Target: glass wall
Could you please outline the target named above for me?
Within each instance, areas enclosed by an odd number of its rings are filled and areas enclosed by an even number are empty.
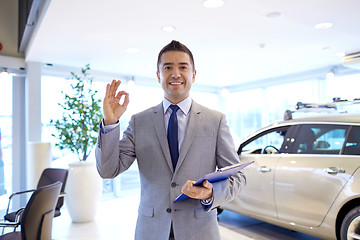
[[[194,100],[205,106],[222,112],[226,114],[227,120],[237,148],[242,140],[255,131],[275,121],[282,120],[286,110],[295,110],[295,107],[298,102],[309,103],[318,103],[331,102],[333,97],[339,97],[349,99],[360,97],[355,87],[360,80],[360,74],[338,77],[331,79],[310,79],[303,81],[274,85],[267,87],[259,88],[231,93],[226,96],[220,94],[199,92],[192,90],[191,95]],[[60,91],[66,91],[70,90],[70,82],[64,78],[45,76],[42,79],[42,118],[43,130],[42,135],[43,141],[48,141],[53,143],[57,140],[50,135],[55,131],[50,125],[50,119],[57,119],[61,117],[62,110],[57,104],[63,101],[63,95]],[[163,91],[160,85],[156,85],[153,87],[130,84],[123,82],[121,88],[129,93],[130,99],[130,103],[127,110],[120,120],[121,131],[124,131],[127,126],[131,116],[136,113],[156,105],[162,101],[163,97]],[[122,191],[138,188],[137,167],[135,163],[129,170],[121,176],[122,180],[120,184]],[[75,156],[65,151],[60,151],[53,146],[53,156],[58,167],[67,167],[67,163],[78,160]],[[93,86],[98,92],[98,97],[102,99],[104,97],[107,82],[99,81],[94,80]],[[114,186],[114,181],[105,180],[105,192],[117,192],[118,187]],[[114,195],[122,195],[120,192]],[[133,193],[138,193],[136,189]]]
[[[283,84],[232,93],[228,96],[227,105],[232,107],[227,107],[226,112],[230,128],[232,132],[236,146],[238,147],[242,139],[246,137],[255,131],[275,121],[282,120],[286,110],[295,110],[297,102],[310,103],[330,103],[335,96],[342,99],[352,100],[356,98],[360,100],[360,94],[357,88],[360,82],[360,74],[354,74],[325,79],[311,79],[304,81]],[[347,105],[338,107],[338,109],[343,111],[360,113],[360,104]]]
[[[0,201],[1,209],[6,208],[8,200],[8,196],[12,193],[12,75],[4,75],[0,74],[0,100],[1,104],[0,113]]]
[[[71,80],[59,77],[43,76],[41,85],[42,99],[41,113],[42,117],[42,141],[52,143],[52,151],[53,159],[52,166],[56,167],[67,168],[69,163],[73,162],[78,160],[76,156],[68,151],[60,150],[55,147],[56,138],[51,135],[56,133],[55,128],[51,126],[50,119],[61,119],[63,109],[57,104],[63,102],[64,94],[60,91],[67,92],[71,90]],[[128,92],[130,101],[127,110],[121,118],[120,123],[121,133],[125,130],[132,115],[160,103],[163,98],[163,91],[160,85],[154,87],[135,85],[131,80],[128,84],[125,80],[119,88]],[[139,180],[136,162],[130,168],[130,169],[121,175],[121,182],[118,176],[115,180],[104,180],[104,197],[107,198],[109,194],[113,194],[117,196],[137,194],[139,189]],[[219,109],[218,99],[216,94],[200,92],[192,92],[193,99],[199,103],[214,109]],[[106,86],[107,82],[94,80],[93,85],[93,89],[98,91],[97,97],[101,99],[105,96]],[[94,150],[89,158],[94,161]]]
[[[236,147],[238,147],[241,141],[246,137],[255,131],[267,125],[272,122],[283,119],[284,114],[287,109],[294,110],[297,102],[319,102],[319,84],[318,80],[310,80],[306,81],[276,85],[270,87],[253,89],[234,93],[231,93],[227,101],[232,105],[231,110],[228,110],[227,114],[229,125],[232,131]]]
[[[360,74],[355,74],[327,79],[326,84],[326,97],[329,102],[335,97],[339,97],[343,100],[348,100],[350,101],[355,99],[360,100],[360,92],[358,87],[360,84]],[[360,104],[348,105],[344,104],[344,105],[339,107],[339,110],[341,110],[349,112],[360,113]]]

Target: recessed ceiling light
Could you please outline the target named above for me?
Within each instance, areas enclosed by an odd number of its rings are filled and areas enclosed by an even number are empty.
[[[281,66],[281,67],[286,69],[291,68],[294,66],[291,64],[285,64]]]
[[[167,32],[171,32],[175,31],[176,28],[174,26],[170,25],[166,25],[161,28],[162,30]]]
[[[332,27],[333,25],[333,23],[329,22],[325,22],[317,24],[314,26],[316,29],[320,29],[320,30],[324,29],[328,29]]]
[[[0,79],[4,79],[4,80],[9,78],[9,73],[8,73],[6,68],[5,68],[1,70],[0,73]]]
[[[136,53],[140,51],[138,48],[127,48],[125,51],[128,53]]]
[[[282,16],[282,13],[280,12],[272,12],[268,13],[264,16],[267,18],[278,18]]]
[[[326,75],[326,79],[329,80],[334,79],[335,78],[335,74],[331,69]]]
[[[208,8],[216,8],[220,7],[224,5],[224,1],[222,0],[206,0],[203,2],[203,6],[207,7]]]
[[[260,43],[258,44],[259,48],[263,49],[264,47],[265,49],[266,44],[264,43]]]

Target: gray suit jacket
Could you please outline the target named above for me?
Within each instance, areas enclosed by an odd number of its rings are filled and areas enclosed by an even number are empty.
[[[237,196],[245,185],[246,180],[241,172],[226,180],[213,184],[213,195],[214,201],[212,207],[209,211],[204,211],[199,200],[189,199],[173,203],[176,197],[180,194],[183,184],[188,180],[197,180],[206,174],[215,171],[216,167],[220,168],[240,162],[231,136],[224,115],[204,107],[193,101],[191,107],[188,126],[182,147],[179,154],[179,159],[175,170],[173,170],[167,139],[162,103],[154,107],[132,116],[127,129],[123,134],[123,138],[119,140],[120,131],[119,126],[106,134],[99,133],[98,142],[95,152],[98,172],[104,178],[113,178],[128,169],[136,158],[138,162],[141,186],[141,194],[135,238],[143,240],[168,240],[171,224],[173,224],[173,229],[176,240],[220,239],[217,218],[217,212],[215,207],[231,200]]]

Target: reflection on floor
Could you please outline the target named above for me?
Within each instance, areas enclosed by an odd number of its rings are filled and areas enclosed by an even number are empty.
[[[140,188],[139,175],[137,169],[136,163],[134,163],[129,170],[121,175],[120,187],[117,192],[118,199],[111,196],[104,196],[97,213],[96,219],[94,222],[79,224],[72,223],[69,215],[66,209],[62,210],[62,216],[54,218],[53,227],[53,240],[108,240],[115,239],[130,240],[134,239],[134,234],[137,216],[137,210],[139,202]],[[295,232],[228,211],[224,210],[219,217],[219,223],[222,240],[250,240],[254,239],[259,240],[320,240],[318,238]]]
[[[129,240],[134,239],[134,233],[137,215],[137,209],[139,201],[139,195],[134,195],[115,199],[103,200],[100,204],[95,221],[87,223],[72,223],[66,208],[62,211],[61,217],[54,218],[53,227],[53,240],[99,240],[120,239]],[[260,240],[267,240],[265,239],[278,240],[280,239],[285,240],[317,240],[319,239],[307,235],[295,232],[275,226],[225,210],[219,217],[220,232],[223,240],[249,240],[253,239]]]
[[[235,233],[235,232],[251,239],[262,240],[320,240],[322,239],[305,234],[297,232],[270,224],[236,213],[230,211],[224,210],[218,217],[219,225],[224,228]]]

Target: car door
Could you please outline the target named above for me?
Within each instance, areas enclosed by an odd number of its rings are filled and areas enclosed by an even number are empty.
[[[247,141],[239,149],[240,155],[240,160],[242,163],[251,161],[255,162],[243,170],[247,180],[247,185],[239,197],[230,203],[235,211],[240,212],[235,208],[240,209],[242,213],[254,215],[259,215],[262,217],[269,217],[273,218],[276,217],[276,213],[274,201],[274,196],[273,192],[275,167],[281,156],[278,151],[281,147],[284,140],[284,137],[289,127],[280,127],[267,130],[258,134],[254,137]]]
[[[315,124],[305,124],[298,126],[293,136],[287,139],[287,146],[289,149],[289,154],[285,154],[277,164],[274,179],[274,193],[278,218],[283,221],[289,222],[292,224],[314,227],[319,226],[323,220],[332,204],[343,187],[350,177],[354,170],[355,165],[344,164],[343,158],[339,155],[344,144],[347,132],[349,127],[341,125]]]

